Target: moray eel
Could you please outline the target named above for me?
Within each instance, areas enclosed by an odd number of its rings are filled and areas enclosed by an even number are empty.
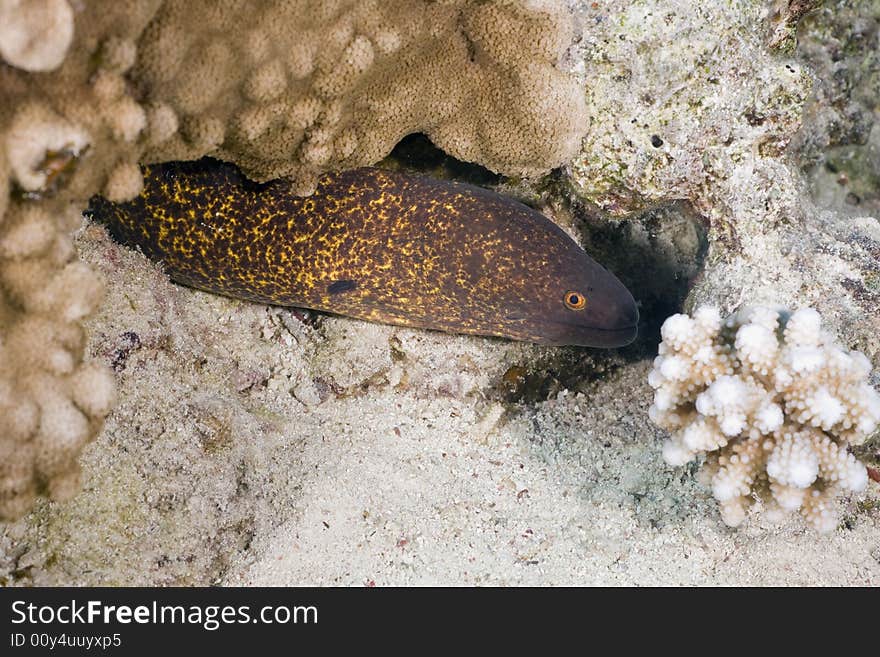
[[[235,166],[212,160],[144,166],[144,190],[135,200],[117,205],[95,196],[88,210],[120,243],[138,247],[150,259],[161,262],[172,279],[184,285],[255,302],[307,308],[377,322],[460,333],[496,336],[541,344],[616,347],[630,343],[637,334],[638,311],[632,296],[619,280],[593,260],[553,222],[523,204],[479,187],[369,167],[323,175],[313,196],[297,197],[284,179],[260,184],[250,181]]]

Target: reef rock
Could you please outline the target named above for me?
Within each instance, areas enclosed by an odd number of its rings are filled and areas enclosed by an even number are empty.
[[[855,344],[872,358],[880,358],[880,319],[876,281],[880,243],[880,225],[875,217],[861,216],[855,221],[837,211],[818,208],[809,197],[806,179],[787,157],[786,150],[800,129],[814,79],[809,69],[792,56],[771,51],[768,44],[768,4],[762,1],[693,4],[674,0],[645,0],[581,5],[583,32],[579,47],[584,64],[591,127],[582,150],[568,167],[570,188],[576,196],[612,216],[634,216],[645,209],[683,199],[691,204],[708,225],[709,248],[703,270],[687,298],[686,308],[713,303],[726,313],[746,304],[815,306],[849,344]]]

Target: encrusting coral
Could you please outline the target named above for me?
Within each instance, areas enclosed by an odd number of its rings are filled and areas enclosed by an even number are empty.
[[[465,0],[437,3],[414,0],[339,2],[226,2],[222,12],[212,3],[172,0],[164,3],[140,40],[134,75],[147,94],[147,100],[171,109],[180,120],[181,132],[147,151],[147,160],[197,159],[205,154],[236,162],[249,175],[260,180],[292,175],[302,188],[309,188],[318,172],[376,163],[405,135],[422,131],[449,154],[505,174],[536,175],[563,164],[575,154],[586,128],[583,92],[576,79],[559,68],[558,63],[572,40],[572,16],[562,4],[552,1],[508,2],[472,2]]]
[[[96,308],[103,295],[103,284],[87,266],[75,261],[71,239],[43,207],[16,202],[7,212],[0,233],[0,279],[3,293],[0,297],[0,364],[0,517],[15,517],[28,509],[37,493],[45,490],[54,499],[67,498],[78,490],[78,455],[86,443],[94,437],[114,400],[114,384],[108,369],[95,362],[82,364],[85,336],[79,322]],[[77,212],[67,212],[68,233],[79,220]]]
[[[703,306],[691,316],[680,314],[668,318],[661,329],[663,341],[648,380],[656,393],[648,414],[655,423],[671,432],[662,454],[670,465],[682,465],[705,453],[707,457],[701,473],[721,507],[722,519],[730,526],[740,525],[755,497],[768,504],[773,512],[799,511],[819,531],[828,532],[838,525],[834,498],[843,491],[863,491],[868,481],[866,468],[847,449],[860,444],[880,425],[880,395],[868,383],[871,365],[861,352],[844,350],[832,335],[822,329],[819,313],[807,307],[790,314],[765,307],[745,308],[723,321],[716,307]]]

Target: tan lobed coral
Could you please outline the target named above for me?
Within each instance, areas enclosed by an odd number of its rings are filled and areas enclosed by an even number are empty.
[[[422,131],[449,154],[506,174],[533,176],[563,164],[575,154],[586,128],[583,92],[575,79],[557,67],[572,38],[572,16],[557,2],[390,1],[328,2],[324,1],[212,3],[172,0],[165,2],[141,38],[134,74],[149,103],[174,110],[182,129],[168,141],[147,150],[151,160],[192,159],[208,154],[238,162],[252,178],[267,179],[291,174],[306,188],[320,171],[371,164],[384,157],[403,136]]]
[[[0,56],[11,65],[27,71],[51,71],[58,67],[64,59],[73,37],[74,17],[73,11],[67,0],[3,0],[0,4]]]
[[[127,92],[123,74],[126,62],[104,65],[101,52],[113,42],[109,34],[132,35],[143,27],[128,5],[101,14],[74,10],[66,1],[23,0],[3,3],[0,9],[0,53],[7,64],[0,66],[0,87],[5,101],[0,105],[0,420],[0,519],[17,517],[28,509],[38,493],[61,500],[78,491],[80,451],[96,434],[114,402],[114,382],[108,369],[97,362],[83,362],[86,337],[80,323],[102,302],[104,284],[88,267],[76,261],[71,234],[81,223],[80,211],[87,198],[117,174],[143,127],[134,116],[144,113]],[[77,33],[79,47],[67,56],[74,32],[74,20],[81,29]]]
[[[103,283],[88,269],[76,262],[70,236],[89,197],[98,192],[117,202],[136,196],[142,185],[139,162],[214,155],[234,161],[258,178],[292,175],[297,186],[307,190],[319,170],[376,163],[408,132],[425,132],[451,153],[506,173],[535,176],[565,162],[577,149],[584,129],[583,98],[578,81],[558,65],[572,38],[572,15],[558,0],[419,2],[335,1],[279,2],[135,0],[81,3],[64,0],[1,0],[0,11],[0,281],[0,519],[21,515],[39,492],[60,499],[76,490],[77,454],[96,433],[113,402],[113,379],[100,365],[83,363],[85,339],[80,322],[100,304]]]
[[[868,482],[866,468],[848,450],[848,446],[861,444],[880,424],[880,395],[868,383],[871,365],[861,352],[844,350],[821,326],[821,319],[814,309],[803,308],[790,315],[763,306],[745,309],[722,321],[716,307],[703,306],[691,316],[680,314],[668,318],[661,329],[663,341],[648,380],[656,393],[648,414],[654,422],[672,433],[662,452],[670,465],[682,465],[702,454],[708,454],[701,473],[721,506],[722,517],[728,525],[739,526],[754,498],[762,499],[776,512],[800,511],[815,528],[826,533],[838,525],[834,498],[842,492],[863,490]]]

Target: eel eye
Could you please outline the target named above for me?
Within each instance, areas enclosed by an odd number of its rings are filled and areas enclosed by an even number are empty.
[[[565,304],[569,309],[576,310],[582,310],[586,305],[587,301],[585,296],[578,292],[574,291],[567,291],[564,297]]]

